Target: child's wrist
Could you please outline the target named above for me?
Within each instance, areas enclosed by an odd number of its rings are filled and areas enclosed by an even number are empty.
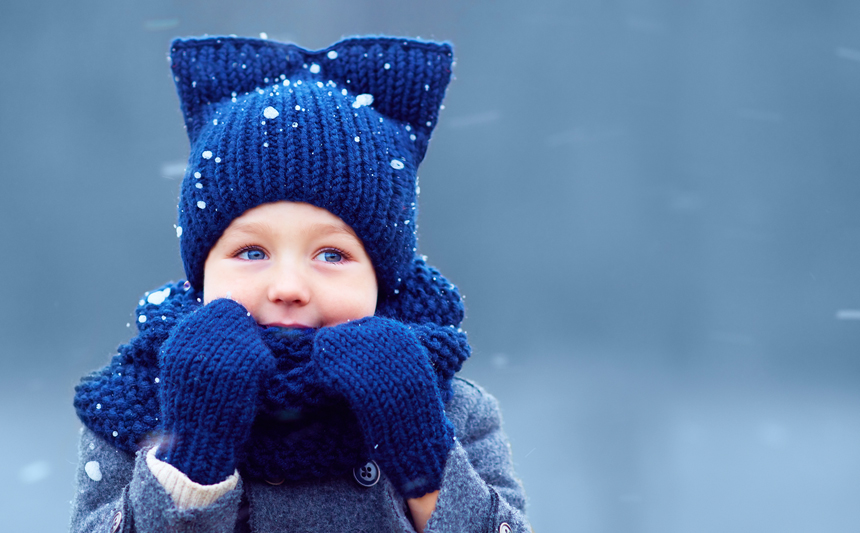
[[[414,526],[419,533],[423,533],[427,523],[436,507],[440,491],[437,490],[420,497],[407,499],[407,504],[411,513]]]
[[[202,508],[212,504],[218,499],[236,487],[239,479],[238,470],[219,483],[207,485],[201,484],[194,481],[176,467],[155,457],[158,447],[154,447],[146,452],[146,460],[148,468],[170,496],[176,506],[180,509]]]

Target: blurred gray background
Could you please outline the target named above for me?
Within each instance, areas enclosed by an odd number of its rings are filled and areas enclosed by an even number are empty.
[[[141,293],[183,275],[174,230],[176,198],[188,147],[165,56],[172,37],[205,34],[267,35],[319,49],[347,35],[375,33],[451,40],[458,60],[441,119],[421,173],[420,249],[467,295],[467,324],[475,354],[462,371],[499,397],[536,532],[860,532],[860,75],[860,3],[855,0],[543,0],[228,1],[177,0],[3,0],[0,6],[0,295],[0,493],[0,529],[6,532],[61,531],[67,528],[79,425],[70,402],[79,376],[105,363],[117,345],[131,337],[131,312]]]

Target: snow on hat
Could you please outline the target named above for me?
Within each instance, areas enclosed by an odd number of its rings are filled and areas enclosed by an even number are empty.
[[[361,240],[375,268],[382,298],[396,296],[407,279],[432,279],[436,286],[423,288],[438,293],[451,289],[447,299],[459,306],[458,316],[443,321],[451,322],[462,318],[462,305],[454,287],[436,278],[437,273],[415,257],[416,171],[425,154],[451,74],[452,50],[449,44],[392,38],[350,38],[314,52],[289,44],[252,38],[215,37],[174,40],[171,50],[171,65],[191,146],[189,162],[181,188],[177,231],[186,274],[192,286],[201,289],[206,256],[233,219],[261,204],[283,200],[304,202],[326,209],[347,223]]]

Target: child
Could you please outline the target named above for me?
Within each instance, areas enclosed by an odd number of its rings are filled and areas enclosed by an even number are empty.
[[[457,289],[416,255],[416,170],[425,153],[451,73],[452,53],[450,45],[391,38],[350,38],[317,52],[262,39],[206,38],[174,41],[171,52],[172,67],[192,148],[181,190],[177,234],[188,281],[168,284],[141,299],[136,311],[139,333],[104,368],[84,378],[76,390],[75,407],[83,425],[72,531],[187,531],[354,531],[495,532],[528,531],[522,489],[515,476],[495,400],[475,384],[453,377],[470,353],[462,330],[463,306]]]

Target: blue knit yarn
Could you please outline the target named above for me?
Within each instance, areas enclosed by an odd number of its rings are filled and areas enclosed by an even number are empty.
[[[227,478],[238,466],[251,432],[251,426],[256,416],[260,387],[274,370],[275,362],[273,354],[263,342],[259,327],[244,307],[232,300],[220,299],[202,307],[189,316],[175,328],[161,349],[160,362],[161,371],[159,396],[164,431],[163,440],[157,452],[158,458],[175,466],[192,480],[202,484],[215,484]]]
[[[139,335],[123,346],[107,366],[83,379],[76,389],[75,406],[83,423],[122,450],[134,452],[150,438],[169,438],[157,453],[202,483],[220,481],[237,465],[245,477],[294,480],[342,475],[374,456],[404,495],[421,495],[437,486],[454,435],[441,406],[451,398],[451,379],[470,353],[460,326],[464,309],[458,290],[416,254],[416,170],[425,153],[451,73],[452,51],[449,45],[392,38],[349,38],[317,52],[267,40],[232,38],[174,40],[171,52],[172,67],[192,148],[180,195],[178,235],[188,283],[168,285],[146,296],[137,310]],[[373,262],[380,290],[376,317],[349,325],[299,332],[270,328],[256,332],[237,310],[201,309],[204,264],[209,251],[233,219],[255,206],[281,200],[307,202],[336,214],[356,232]],[[410,414],[392,415],[390,405],[405,405]],[[208,329],[224,330],[225,335],[206,336]],[[188,418],[191,412],[206,413],[205,418]]]
[[[256,417],[243,450],[234,450],[243,476],[254,479],[276,479],[297,480],[351,475],[352,468],[364,464],[372,455],[373,443],[366,442],[363,430],[346,397],[326,383],[313,360],[314,343],[318,330],[287,330],[280,328],[264,328],[259,335],[273,355],[277,366],[268,372],[256,403]],[[109,364],[85,377],[76,388],[74,403],[79,419],[91,430],[121,450],[132,453],[148,443],[175,432],[165,420],[160,399],[164,385],[164,358],[160,356],[162,347],[186,319],[200,310],[202,294],[187,283],[168,284],[143,296],[135,313],[139,334],[120,348]],[[398,316],[425,351],[433,370],[430,387],[434,381],[442,402],[446,403],[452,396],[451,381],[469,355],[470,350],[464,333],[457,328],[459,321],[443,326],[431,321],[419,308],[405,306],[418,314]],[[440,275],[427,278],[421,293],[451,296],[448,318],[462,317],[462,305],[456,290]],[[223,390],[209,398],[203,393],[198,401],[209,402],[231,391]],[[405,294],[404,302],[413,302],[413,296]],[[227,465],[218,475],[233,471]],[[424,266],[418,272],[428,271]]]
[[[435,372],[426,351],[411,328],[393,320],[376,317],[370,317],[333,327],[322,328],[316,336],[312,358],[313,366],[319,375],[318,384],[334,396],[344,398],[357,419],[366,443],[371,446],[370,455],[405,498],[419,497],[439,489],[447,455],[454,442],[454,429],[444,412],[443,401],[435,379]]]
[[[315,51],[266,40],[224,37],[173,41],[171,52],[172,67],[192,148],[179,203],[180,244],[187,277],[195,288],[202,288],[204,263],[209,251],[232,220],[256,205],[282,200],[305,202],[328,210],[346,222],[359,236],[375,267],[382,300],[396,295],[415,255],[416,171],[425,153],[451,73],[452,53],[450,45],[395,38],[358,38],[343,40],[323,50]]]

